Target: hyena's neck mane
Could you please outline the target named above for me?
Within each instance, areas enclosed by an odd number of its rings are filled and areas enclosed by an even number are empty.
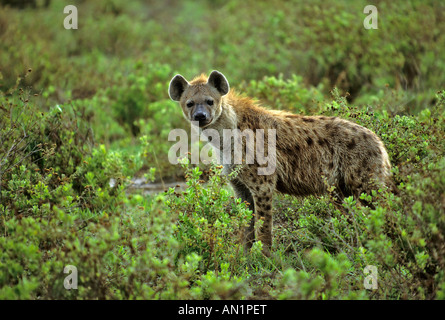
[[[231,107],[236,117],[236,123],[233,128],[239,129],[242,131],[245,129],[249,129],[253,130],[258,129],[271,129],[276,128],[276,115],[283,115],[287,112],[281,111],[269,110],[261,106],[258,101],[246,96],[238,94],[237,92],[232,89],[224,98],[223,103],[229,110]]]
[[[238,128],[241,132],[247,129],[253,130],[258,129],[275,129],[277,125],[275,115],[283,112],[281,111],[272,111],[261,107],[257,101],[237,93],[232,88],[229,93],[222,98],[222,111],[218,118],[210,125],[205,129],[213,129],[218,131],[220,137],[223,137],[225,129],[233,130]]]
[[[268,111],[258,106],[258,102],[248,97],[239,94],[235,91],[232,88],[227,95],[222,98],[222,112],[218,119],[209,127],[215,129],[219,131],[225,129],[241,129],[242,125],[248,121],[245,116],[249,117],[249,115],[254,116],[258,116]]]

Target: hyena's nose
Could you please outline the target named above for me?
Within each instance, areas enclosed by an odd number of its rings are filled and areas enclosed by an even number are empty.
[[[203,112],[197,112],[194,116],[194,120],[197,121],[202,122],[207,120],[207,117],[205,113]]]

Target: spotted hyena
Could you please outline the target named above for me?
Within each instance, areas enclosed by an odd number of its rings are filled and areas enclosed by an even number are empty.
[[[239,174],[230,182],[237,196],[247,202],[255,217],[245,231],[244,236],[246,248],[250,247],[255,239],[255,220],[262,219],[264,223],[257,230],[257,239],[262,240],[264,253],[269,255],[272,242],[272,199],[274,191],[296,196],[319,195],[327,192],[328,186],[334,186],[339,199],[352,195],[357,198],[363,192],[369,192],[374,184],[386,185],[390,180],[390,164],[386,150],[381,140],[370,130],[354,123],[337,117],[296,115],[288,112],[268,110],[261,107],[250,98],[239,95],[231,89],[225,76],[217,71],[212,71],[208,78],[204,74],[188,82],[182,75],[177,75],[170,81],[169,92],[171,99],[179,102],[186,119],[195,123],[203,133],[212,129],[222,136],[229,129],[243,131],[247,129],[254,130],[264,130],[265,136],[260,142],[257,136],[253,137],[254,148],[261,144],[267,151],[271,131],[276,134],[275,145],[274,170],[262,175],[258,169],[266,165],[257,160],[249,164],[242,164]],[[222,140],[213,143],[216,149],[223,149]],[[242,148],[247,148],[243,155],[248,151],[244,138]],[[225,168],[229,171],[234,167],[229,164]]]

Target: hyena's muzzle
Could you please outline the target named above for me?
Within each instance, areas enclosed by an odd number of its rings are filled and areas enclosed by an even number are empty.
[[[199,123],[199,127],[204,127],[212,122],[212,117],[208,109],[202,104],[196,104],[196,105],[193,111],[190,116],[191,120],[192,121],[196,121]]]

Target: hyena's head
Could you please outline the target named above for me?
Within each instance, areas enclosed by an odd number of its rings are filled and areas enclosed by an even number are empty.
[[[174,76],[169,85],[169,95],[172,100],[180,102],[185,118],[190,121],[197,121],[202,129],[218,119],[222,111],[222,97],[226,95],[229,91],[229,83],[223,74],[215,70],[211,72],[208,78],[203,75],[189,82],[181,75]]]

